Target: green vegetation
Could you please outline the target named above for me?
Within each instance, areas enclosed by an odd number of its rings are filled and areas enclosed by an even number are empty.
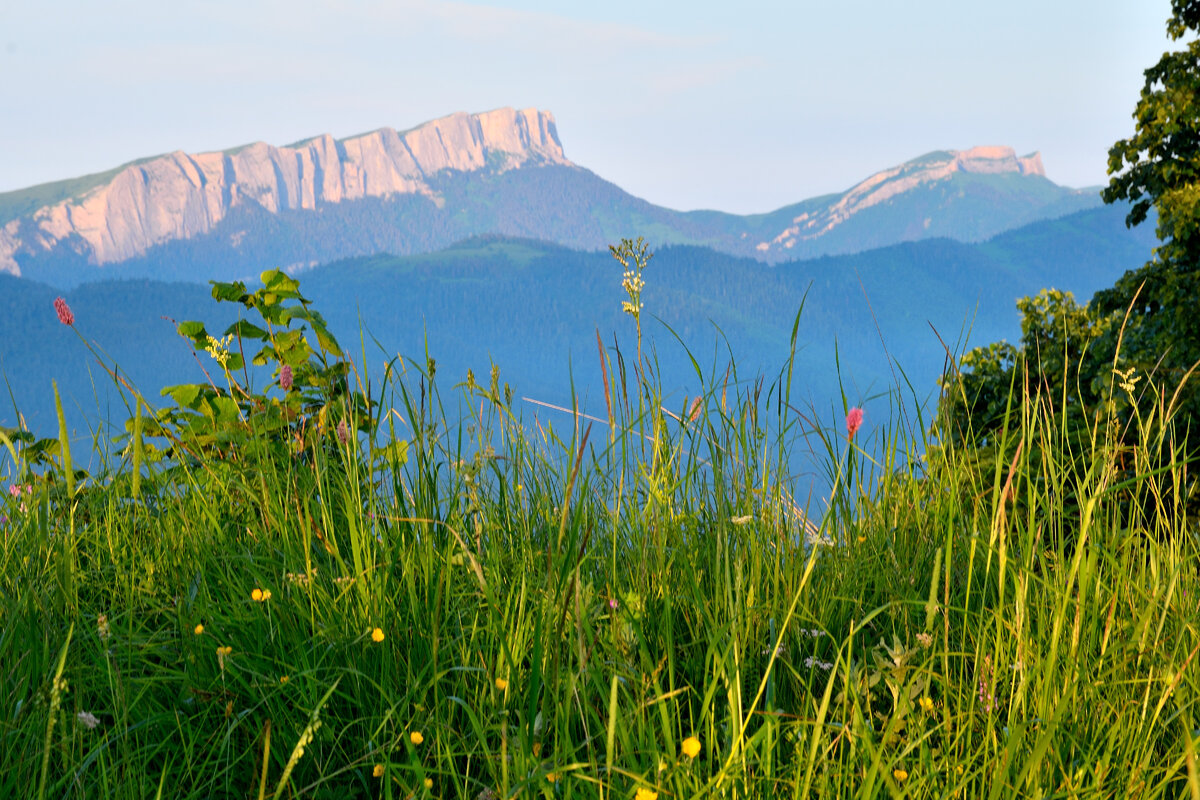
[[[1200,458],[1200,395],[1194,375],[1200,364],[1200,165],[1200,104],[1194,91],[1200,72],[1200,41],[1193,39],[1182,52],[1168,53],[1145,73],[1146,81],[1135,114],[1137,134],[1112,146],[1109,162],[1110,183],[1103,193],[1105,202],[1131,202],[1126,225],[1139,225],[1156,212],[1160,244],[1152,261],[1120,278],[1114,286],[1099,291],[1088,305],[1079,307],[1071,294],[1051,290],[1020,301],[1023,336],[1020,348],[1002,342],[973,350],[962,359],[965,370],[945,380],[946,397],[940,411],[945,432],[956,441],[969,440],[984,446],[983,470],[1012,456],[1001,447],[1012,393],[1047,410],[1059,423],[1072,453],[1070,468],[1081,476],[1091,468],[1084,456],[1105,425],[1113,426],[1125,448],[1154,456],[1149,460],[1123,459],[1123,481],[1139,481],[1142,470],[1164,470],[1167,463],[1188,463],[1190,476],[1170,493],[1191,498],[1193,514],[1200,510],[1195,484]],[[1200,24],[1200,1],[1173,0],[1168,30],[1174,40],[1195,32]]]
[[[50,441],[8,430],[0,467],[6,481],[0,526],[0,793],[60,797],[783,797],[1179,796],[1200,791],[1195,759],[1199,611],[1196,539],[1171,488],[1186,480],[1179,460],[1122,484],[1123,459],[1160,458],[1145,448],[1173,423],[1146,408],[1148,434],[1132,453],[1103,425],[1080,453],[1045,406],[1012,393],[999,448],[1016,456],[984,475],[973,442],[935,448],[900,424],[859,430],[857,411],[827,426],[792,404],[793,360],[766,379],[740,375],[732,363],[695,397],[672,402],[636,350],[599,346],[606,410],[594,420],[565,410],[532,423],[518,418],[498,370],[443,393],[446,377],[433,360],[392,358],[379,375],[347,356],[290,277],[269,271],[258,289],[216,283],[213,299],[240,306],[247,315],[217,336],[199,323],[179,324],[201,358],[203,380],[169,389],[163,409],[122,383],[130,418],[110,457],[91,473],[72,468],[66,430]],[[795,496],[789,449],[799,444],[819,452],[834,492],[810,503]],[[658,262],[626,241],[616,249],[652,287]],[[1132,498],[1155,512],[1131,522],[1124,510]],[[251,361],[271,375],[264,386],[243,369]]]

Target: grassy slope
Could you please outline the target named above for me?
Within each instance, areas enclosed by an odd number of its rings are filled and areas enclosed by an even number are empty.
[[[1196,785],[1194,731],[1199,693],[1196,547],[1178,508],[1156,499],[1182,467],[1117,488],[1124,459],[1103,431],[1091,449],[1071,455],[1036,402],[1016,406],[1001,474],[977,473],[974,453],[929,451],[918,475],[894,466],[928,446],[902,437],[891,421],[848,442],[837,419],[820,428],[801,421],[750,375],[708,383],[697,418],[684,425],[661,414],[639,415],[639,396],[654,410],[662,396],[654,383],[613,386],[615,424],[573,427],[568,417],[526,429],[483,390],[461,396],[477,419],[456,427],[438,410],[460,401],[399,362],[390,376],[370,376],[385,405],[405,409],[377,434],[339,448],[330,434],[298,457],[249,429],[226,441],[229,450],[172,471],[151,467],[135,497],[127,458],[114,457],[67,502],[61,479],[15,477],[22,467],[0,450],[0,474],[34,487],[18,500],[0,492],[0,705],[0,794],[17,796],[183,797],[557,797],[800,797],[1180,797]],[[779,466],[804,438],[837,481],[832,504],[809,509],[820,530],[806,531]],[[1067,494],[1092,500],[1084,521],[1062,507]],[[394,436],[408,443],[402,470],[384,455]],[[1145,501],[1151,514],[1126,519],[1121,510]],[[889,457],[873,468],[859,444]],[[627,363],[633,360],[629,326],[621,329]],[[681,752],[689,736],[700,746],[695,757]]]

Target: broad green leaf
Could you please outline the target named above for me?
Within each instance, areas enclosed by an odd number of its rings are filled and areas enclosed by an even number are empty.
[[[239,320],[225,330],[224,335],[233,335],[244,338],[253,338],[261,340],[265,340],[269,339],[269,335],[267,331],[245,320]]]

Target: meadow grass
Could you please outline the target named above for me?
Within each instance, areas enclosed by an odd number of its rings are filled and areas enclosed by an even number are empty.
[[[1085,447],[1063,433],[1047,397],[1014,393],[1004,434],[989,453],[928,438],[929,423],[884,423],[855,436],[793,408],[790,364],[774,378],[708,375],[698,399],[666,399],[639,347],[636,355],[598,348],[606,399],[603,416],[548,412],[522,419],[509,393],[470,380],[443,395],[433,364],[393,358],[381,377],[350,371],[381,408],[369,429],[337,431],[314,414],[285,429],[258,427],[253,416],[226,425],[240,434],[199,456],[154,461],[142,439],[145,399],[131,392],[132,435],[89,475],[71,469],[67,432],[40,469],[30,463],[31,446],[5,436],[0,563],[0,796],[119,798],[418,797],[774,798],[779,797],[1200,797],[1196,760],[1200,586],[1194,522],[1186,516],[1187,461],[1171,447],[1169,392],[1142,394],[1138,448],[1123,447],[1117,426],[1098,420]],[[815,451],[834,488],[830,497],[798,498],[789,472],[797,446]],[[304,423],[318,432],[280,449],[277,439]]]

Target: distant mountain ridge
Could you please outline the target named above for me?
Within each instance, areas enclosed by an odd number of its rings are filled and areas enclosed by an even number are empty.
[[[579,249],[600,249],[624,236],[644,235],[654,245],[697,245],[770,263],[848,253],[934,237],[980,242],[1003,231],[1100,205],[1098,192],[1060,187],[1046,178],[1039,153],[1020,156],[1006,146],[937,151],[875,174],[845,192],[806,200],[765,214],[737,215],[714,211],[674,211],[634,197],[566,158],[552,113],[540,110],[503,108],[480,114],[457,113],[402,132],[387,128],[340,140],[325,135],[280,148],[260,143],[196,156],[178,152],[141,160],[108,172],[0,194],[0,271],[66,286],[109,277],[220,279],[255,275],[266,267],[300,268],[345,258],[382,253],[404,255],[436,251],[470,236],[493,234],[533,238]]]
[[[227,151],[191,155],[178,151],[97,176],[101,182],[23,218],[9,220],[0,231],[0,270],[21,274],[15,256],[22,247],[51,249],[55,244],[79,237],[94,264],[108,264],[139,256],[157,244],[208,233],[237,206],[251,201],[272,214],[285,210],[315,210],[319,205],[363,198],[410,194],[434,195],[425,177],[444,170],[468,172],[489,167],[500,171],[531,162],[567,165],[551,114],[535,110],[501,109],[476,115],[458,113],[400,133],[388,127],[338,141],[327,134],[280,148],[260,142]]]

